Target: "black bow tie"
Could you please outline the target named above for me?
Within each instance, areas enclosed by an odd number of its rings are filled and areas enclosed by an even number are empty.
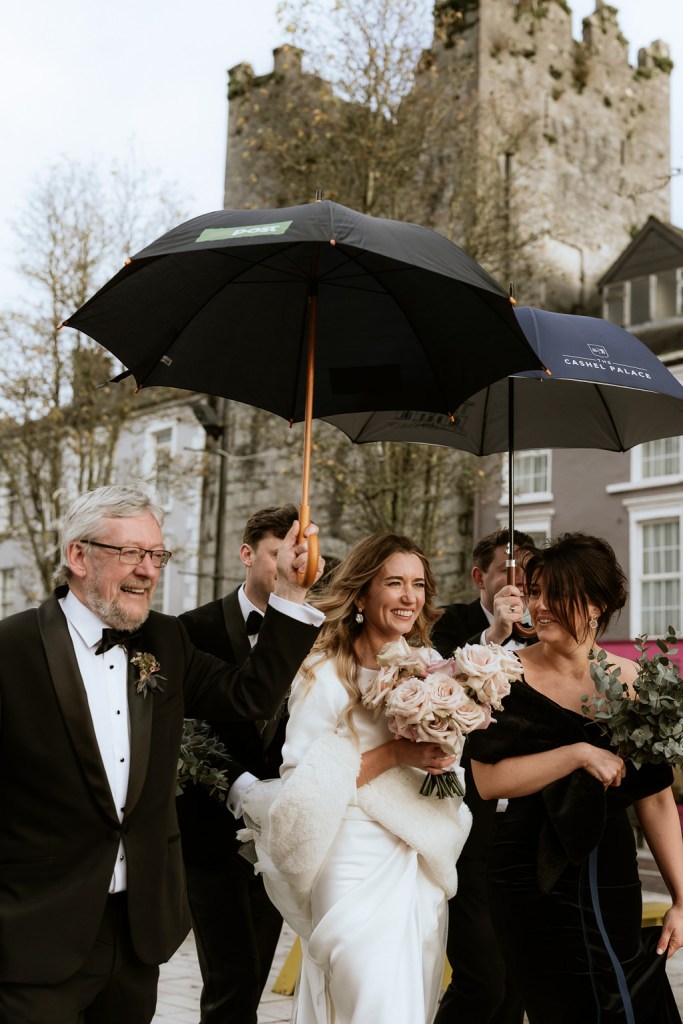
[[[262,613],[252,610],[249,614],[246,620],[246,631],[249,636],[257,635],[261,627],[264,617]]]
[[[102,637],[95,651],[96,655],[104,654],[112,648],[118,645],[128,647],[133,640],[137,639],[140,635],[140,631],[134,632],[121,630],[105,627],[102,631]]]

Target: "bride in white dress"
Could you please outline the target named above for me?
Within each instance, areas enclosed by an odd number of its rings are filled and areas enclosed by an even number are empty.
[[[359,701],[377,670],[376,654],[383,645],[402,636],[423,646],[436,617],[434,578],[424,554],[408,538],[383,533],[360,541],[337,569],[319,607],[327,614],[323,632],[293,685],[280,781],[253,784],[244,799],[247,822],[252,825],[258,860],[270,897],[302,939],[303,955],[292,1020],[299,1024],[430,1024],[436,1011],[443,971],[448,899],[457,889],[455,864],[470,827],[470,813],[460,799],[418,795],[426,771],[439,775],[455,763],[437,744],[394,739],[382,711],[366,710]]]

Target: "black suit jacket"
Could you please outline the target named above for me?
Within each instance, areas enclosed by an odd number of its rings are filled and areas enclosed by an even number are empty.
[[[235,832],[244,825],[201,786],[189,786],[178,800],[178,815],[182,839],[183,855],[187,862],[199,865],[220,863],[229,860],[236,847]],[[231,663],[242,664],[251,650],[238,597],[239,587],[227,595],[179,616],[195,646]],[[269,730],[263,731],[263,724],[251,721],[229,722],[210,721],[211,728],[225,745],[234,763],[228,773],[232,781],[245,770],[260,778],[273,778],[278,776],[285,729],[285,717],[282,716],[271,739]],[[264,736],[271,741],[264,743]],[[291,684],[293,676],[286,683]]]
[[[455,648],[469,642],[480,643],[480,635],[489,624],[479,599],[467,604],[453,604],[446,606],[443,616],[436,624],[432,633],[432,643],[443,657],[449,657]],[[471,770],[468,746],[466,742],[460,764],[465,768],[466,786],[465,801],[472,811],[473,817],[472,828],[461,853],[462,857],[484,857],[488,849],[495,820],[497,800],[483,800],[478,793]]]
[[[467,642],[479,642],[479,638],[484,629],[488,628],[489,622],[484,612],[479,599],[468,604],[458,603],[446,606],[443,615],[434,626],[431,639],[434,646],[444,657],[449,657],[455,648]]]
[[[119,822],[96,741],[85,692],[65,619],[55,595],[39,607],[0,621],[0,982],[56,983],[77,971],[91,950],[102,915],[121,837],[126,851],[130,926],[134,949],[142,961],[153,965],[170,959],[189,929],[175,797],[178,750],[184,716],[234,720],[269,718],[276,712],[296,671],[319,631],[268,609],[257,646],[239,670],[195,649],[178,619],[151,612],[135,649],[155,655],[166,680],[163,691],[143,696],[135,692],[136,670],[131,669],[128,687],[131,746],[130,776],[123,822]]]

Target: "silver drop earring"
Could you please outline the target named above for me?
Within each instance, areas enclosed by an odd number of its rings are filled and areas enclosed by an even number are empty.
[[[363,614],[361,610],[358,610],[355,616],[355,620],[357,624],[361,625],[364,621],[364,617]]]
[[[589,628],[592,630],[597,630],[598,626],[598,621],[594,618],[589,619]],[[592,643],[588,655],[589,659],[594,660],[596,656],[596,652]]]

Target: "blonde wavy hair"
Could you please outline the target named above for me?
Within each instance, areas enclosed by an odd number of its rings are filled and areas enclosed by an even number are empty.
[[[429,636],[431,629],[443,612],[435,605],[436,581],[428,560],[417,544],[408,537],[392,533],[377,533],[360,540],[334,570],[322,592],[315,598],[314,603],[327,616],[322,629],[308,657],[301,668],[302,677],[309,685],[313,685],[316,667],[324,660],[330,660],[349,695],[349,703],[342,716],[350,724],[350,712],[360,701],[359,678],[361,663],[354,644],[366,626],[356,621],[357,605],[364,598],[372,581],[389,558],[398,553],[415,554],[423,565],[425,584],[425,603],[406,639],[415,646],[430,646]]]

